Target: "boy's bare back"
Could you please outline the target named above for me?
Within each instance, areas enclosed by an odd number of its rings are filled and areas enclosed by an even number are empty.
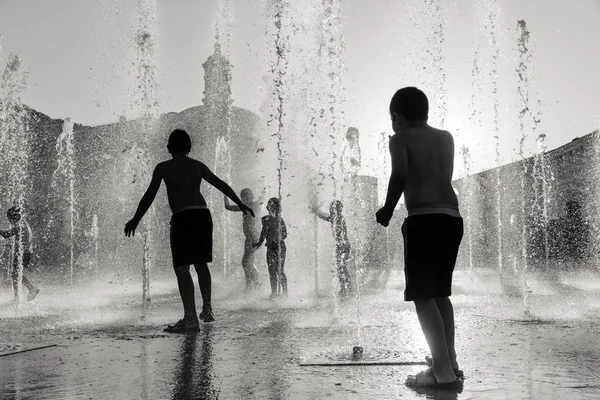
[[[184,157],[176,157],[170,160],[158,164],[155,170],[156,178],[164,180],[167,191],[169,205],[172,212],[191,206],[199,206],[206,207],[206,202],[200,191],[200,186],[203,178],[210,182],[213,174],[203,163],[186,156]]]
[[[395,153],[393,158],[396,162],[403,163],[406,173],[406,184],[404,192],[406,208],[409,214],[440,208],[453,209],[458,210],[458,199],[451,184],[453,171],[454,157],[454,143],[452,135],[448,132],[431,127],[426,125],[406,129],[392,136],[390,140],[390,147]]]

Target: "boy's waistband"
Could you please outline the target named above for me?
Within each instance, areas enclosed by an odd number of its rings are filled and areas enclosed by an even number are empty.
[[[459,218],[461,218],[459,210],[454,208],[446,207],[419,207],[421,208],[416,208],[408,211],[408,216],[418,215],[435,214],[444,214]]]
[[[208,210],[208,207],[205,205],[191,205],[193,206],[188,206],[182,207],[174,211],[173,214],[174,215],[183,211],[196,209],[203,210],[203,209]]]

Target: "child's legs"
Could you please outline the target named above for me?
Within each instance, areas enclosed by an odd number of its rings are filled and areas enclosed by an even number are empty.
[[[433,370],[437,377],[441,377],[447,379],[453,378],[452,366],[450,361],[445,332],[444,322],[440,312],[434,299],[427,300],[416,300],[414,301],[419,321],[430,350],[433,360]]]
[[[18,272],[18,259],[19,258],[15,257],[13,262],[13,266],[11,276],[13,285],[14,295],[16,296],[18,288],[19,281]],[[24,256],[23,260],[23,264],[22,283],[27,289],[31,291],[36,287],[32,284],[29,280],[25,274],[24,271],[28,264],[29,260]]]
[[[270,278],[270,282],[272,294],[277,294],[278,276],[278,254],[277,250],[271,247],[267,247],[267,262],[268,270]]]
[[[257,282],[258,278],[258,271],[255,266],[255,255],[256,251],[252,247],[252,241],[247,239],[245,243],[244,252],[242,259],[242,267],[243,267],[246,279],[246,286],[249,287],[253,282]]]
[[[198,276],[199,286],[201,294],[203,301],[203,310],[212,310],[211,301],[212,283],[210,271],[207,262],[196,262],[194,266]]]
[[[435,301],[443,322],[446,342],[450,362],[453,368],[457,369],[458,367],[457,358],[455,348],[455,335],[454,312],[452,304],[449,297],[444,297],[442,298],[436,298]]]
[[[184,320],[190,322],[197,321],[195,299],[193,280],[189,270],[189,266],[176,266],[174,267],[177,278],[178,286],[184,309]]]
[[[351,283],[349,273],[347,267],[349,256],[349,252],[344,249],[336,249],[336,263],[338,276],[342,290],[351,290]]]
[[[288,290],[287,285],[287,278],[285,274],[284,269],[286,254],[286,249],[285,245],[282,245],[279,250],[278,262],[279,264],[278,272],[279,282],[280,282],[283,294],[287,294]]]

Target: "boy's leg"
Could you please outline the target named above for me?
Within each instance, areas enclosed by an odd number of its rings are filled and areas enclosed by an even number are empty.
[[[268,270],[270,278],[271,294],[272,296],[277,294],[277,287],[278,283],[277,274],[277,255],[274,249],[270,248],[267,248],[267,262]]]
[[[199,262],[194,264],[198,277],[199,285],[203,302],[203,311],[212,311],[211,297],[212,291],[212,281],[210,271],[208,267],[208,263],[204,262]]]
[[[23,255],[23,271],[28,268],[31,261],[32,254],[30,252],[26,251]],[[35,289],[35,287],[31,282],[25,275],[23,272],[22,279],[23,284],[30,292]]]
[[[443,319],[434,299],[427,300],[416,300],[414,301],[421,328],[424,334],[430,350],[433,360],[432,371],[437,382],[440,383],[446,383],[455,381],[456,377],[453,371],[449,356]]]
[[[249,250],[245,247],[241,262],[245,277],[246,286],[246,290],[251,288],[252,280],[251,272],[249,262]]]
[[[440,298],[436,298],[435,300],[443,322],[449,359],[453,369],[457,370],[459,367],[457,361],[455,346],[455,335],[454,312],[452,304],[449,297],[444,297]]]
[[[287,282],[287,278],[285,274],[284,269],[286,253],[286,248],[282,246],[279,250],[279,266],[278,273],[283,295],[287,296],[288,294]]]
[[[184,309],[184,322],[189,325],[198,325],[198,321],[196,313],[195,297],[193,280],[189,270],[189,266],[177,266],[174,268],[177,278],[178,286]]]

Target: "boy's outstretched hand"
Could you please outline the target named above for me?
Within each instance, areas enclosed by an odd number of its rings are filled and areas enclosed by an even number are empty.
[[[139,221],[135,219],[131,219],[130,221],[126,223],[124,231],[126,236],[128,237],[132,236],[135,236],[135,230],[136,230],[139,223]]]
[[[389,210],[385,207],[381,207],[376,213],[376,219],[377,223],[378,223],[385,227],[389,227],[388,226],[393,214],[393,210]]]
[[[252,217],[255,217],[255,215],[252,209],[244,204],[242,202],[239,206],[240,210],[245,214],[249,213]]]

